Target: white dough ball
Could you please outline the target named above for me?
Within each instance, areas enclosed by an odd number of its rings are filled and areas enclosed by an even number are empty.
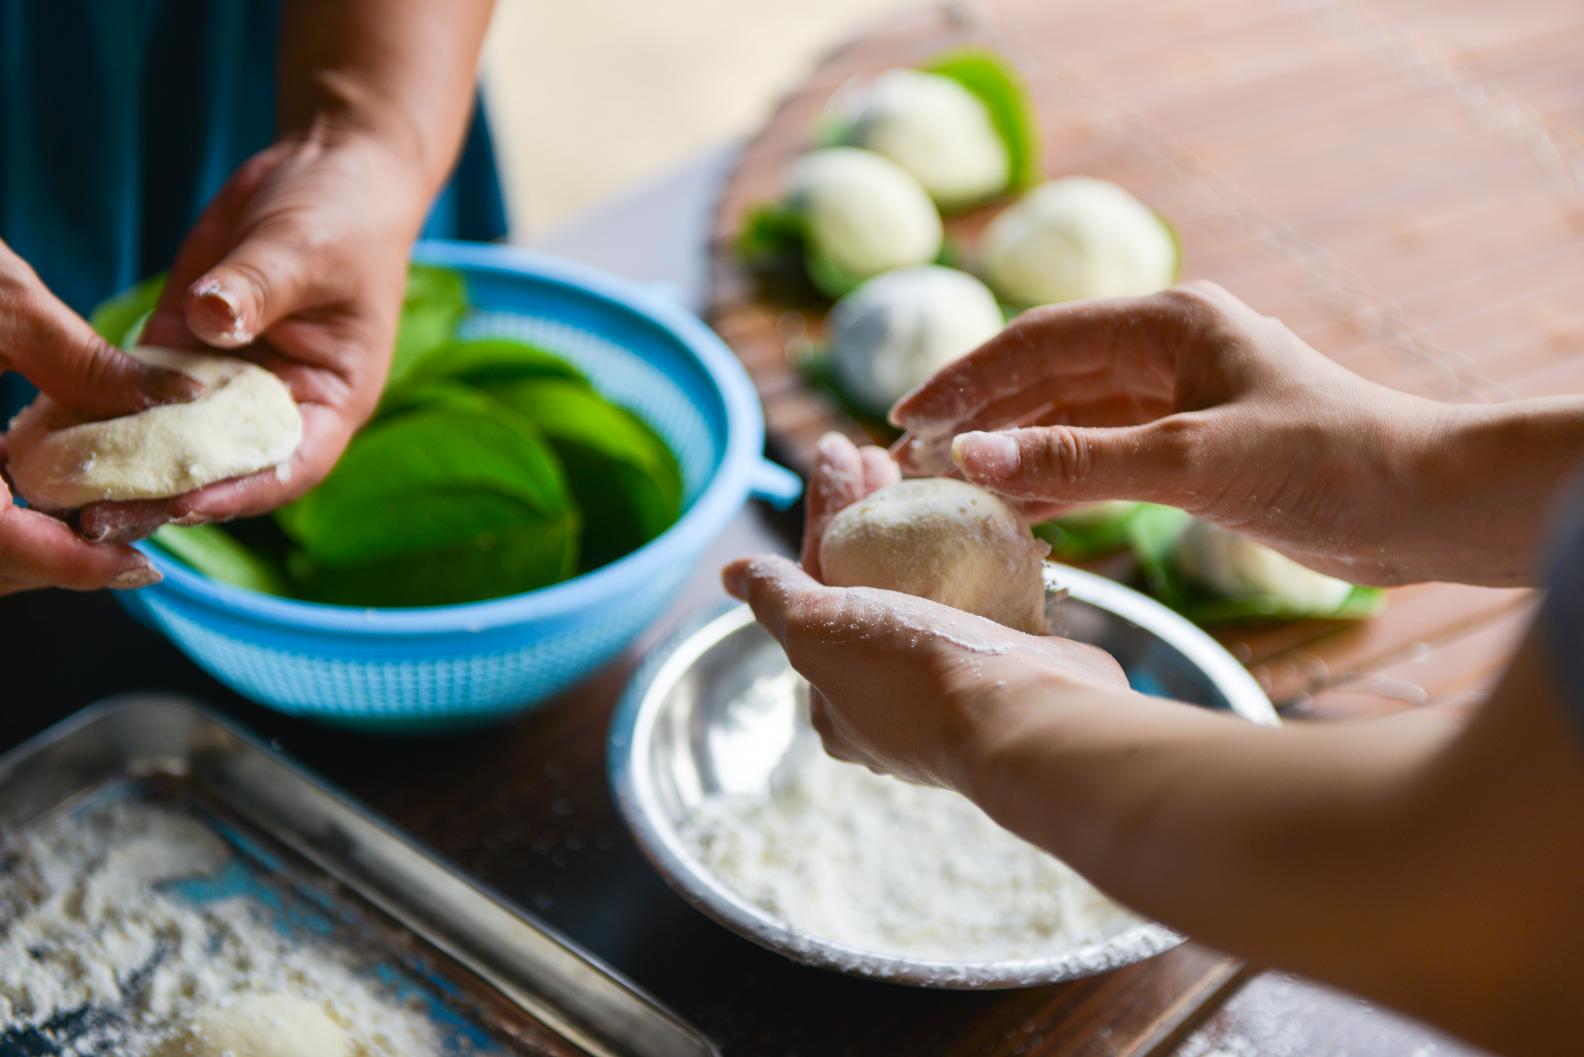
[[[282,993],[245,994],[226,1004],[203,1008],[158,1050],[158,1057],[352,1057],[353,1047],[345,1031],[330,1017],[322,1004]]]
[[[1350,583],[1312,570],[1282,554],[1233,531],[1196,519],[1189,523],[1178,540],[1173,554],[1181,572],[1201,586],[1226,597],[1266,596],[1277,598],[1295,607],[1318,613],[1337,609],[1354,589]]]
[[[788,179],[788,203],[804,217],[812,247],[844,271],[861,279],[896,268],[931,262],[940,252],[944,232],[937,209],[917,181],[893,162],[873,152],[847,147],[832,147],[811,152],[792,164]]]
[[[884,73],[857,91],[846,110],[851,125],[847,137],[853,144],[884,155],[912,174],[935,202],[946,208],[959,207],[989,198],[1007,189],[1010,181],[1010,154],[984,103],[954,79],[910,69],[897,69]]]
[[[1149,294],[1173,284],[1179,265],[1176,241],[1163,221],[1125,190],[1105,180],[1074,176],[1053,181],[1038,187],[998,216],[987,228],[980,252],[983,270],[992,287],[1007,301],[1021,305],[1035,305],[1082,299]]]
[[[949,478],[908,479],[874,493],[840,511],[827,527],[819,547],[820,570],[825,583],[835,586],[867,586],[904,592],[986,617],[1012,628],[1034,634],[1046,634],[1043,560],[1049,547],[1033,537],[1003,500],[972,484]]]
[[[868,410],[880,412],[946,365],[977,347],[1000,331],[1004,323],[1000,307],[989,288],[966,272],[929,265],[892,271],[870,280],[836,304],[829,318],[832,371],[843,393]]]
[[[181,372],[203,383],[206,392],[191,402],[156,406],[134,414],[101,421],[88,421],[44,395],[14,418],[7,436],[8,471],[17,490],[29,503],[46,510],[71,510],[96,501],[164,498],[179,495],[207,484],[280,466],[295,452],[302,435],[302,416],[286,385],[273,373],[238,357],[142,346],[127,350],[127,354],[147,364]]]

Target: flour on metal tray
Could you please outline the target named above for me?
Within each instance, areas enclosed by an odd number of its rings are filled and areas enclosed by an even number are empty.
[[[197,1019],[251,996],[292,996],[315,1005],[345,1033],[354,1057],[424,1057],[439,1052],[434,1030],[423,1010],[390,994],[344,951],[289,935],[276,927],[245,896],[198,903],[170,890],[167,883],[216,877],[231,859],[231,851],[206,825],[180,812],[138,800],[123,800],[60,816],[0,841],[0,1046],[15,1033],[41,1035],[55,1052],[143,1057],[166,1053],[165,1044]]]

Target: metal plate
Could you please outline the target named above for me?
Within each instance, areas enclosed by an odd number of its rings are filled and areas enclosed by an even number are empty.
[[[563,938],[442,863],[380,821],[230,725],[183,700],[160,697],[121,698],[93,706],[0,758],[0,830],[26,827],[62,810],[112,796],[158,797],[211,824],[234,848],[269,847],[259,884],[308,886],[335,916],[356,923],[353,932],[375,962],[397,964],[456,1001],[502,1053],[587,1054],[596,1057],[711,1057],[717,1052],[699,1033]],[[7,1025],[0,1024],[0,1045],[8,1038]]]
[[[1181,942],[1181,937],[1160,925],[1143,924],[1104,941],[1027,960],[972,964],[919,961],[845,947],[802,932],[737,895],[692,854],[678,827],[709,797],[765,791],[775,767],[805,732],[798,717],[799,687],[778,644],[755,623],[747,606],[738,606],[675,640],[638,673],[616,716],[611,737],[609,767],[618,804],[640,847],[672,887],[706,914],[745,937],[796,960],[852,974],[912,985],[977,989],[1028,986],[1088,976],[1149,957]],[[1157,602],[1102,576],[1048,563],[1045,579],[1053,632],[1103,647],[1122,663],[1135,689],[1235,714],[1261,725],[1276,725],[1277,714],[1259,685],[1229,653],[1200,629]],[[765,681],[779,679],[786,692],[764,694]]]

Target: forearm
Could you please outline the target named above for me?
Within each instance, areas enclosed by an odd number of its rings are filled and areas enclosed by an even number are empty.
[[[457,0],[440,4],[427,0],[289,0],[283,11],[279,71],[279,132],[284,136],[334,140],[349,136],[375,139],[399,160],[424,208],[438,190],[452,166],[471,111],[478,58],[494,0]]]
[[[1393,547],[1426,567],[1427,578],[1500,586],[1534,584],[1554,502],[1573,470],[1584,461],[1584,397],[1558,396],[1487,405],[1444,405],[1429,443],[1413,464],[1416,481],[1408,493],[1418,516],[1411,521],[1413,529]]]
[[[1021,709],[1023,722],[998,720],[999,732],[970,769],[964,788],[998,821],[1063,858],[1121,901],[1228,952],[1347,987],[1486,1041],[1511,1041],[1523,1021],[1513,1013],[1558,1015],[1570,1000],[1556,980],[1580,982],[1564,956],[1584,929],[1580,913],[1557,913],[1555,873],[1561,869],[1565,886],[1579,883],[1577,855],[1561,855],[1555,845],[1581,840],[1577,821],[1545,800],[1570,794],[1554,777],[1566,752],[1578,751],[1560,725],[1535,735],[1549,759],[1528,745],[1529,728],[1479,732],[1445,714],[1426,710],[1372,723],[1273,730],[1135,695],[1100,693],[1059,708]]]

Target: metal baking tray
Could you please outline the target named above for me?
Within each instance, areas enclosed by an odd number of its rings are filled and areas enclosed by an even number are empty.
[[[468,1030],[489,1040],[484,1052],[601,1057],[714,1057],[718,1051],[702,1035],[609,969],[528,915],[444,864],[381,821],[225,721],[184,700],[135,695],[96,704],[0,758],[0,832],[27,826],[112,796],[150,797],[192,813],[217,829],[234,849],[256,850],[273,886],[299,886],[353,927],[356,941],[445,999],[448,1017],[466,1019]],[[16,1038],[0,1023],[0,1052],[38,1054],[40,1041]]]

